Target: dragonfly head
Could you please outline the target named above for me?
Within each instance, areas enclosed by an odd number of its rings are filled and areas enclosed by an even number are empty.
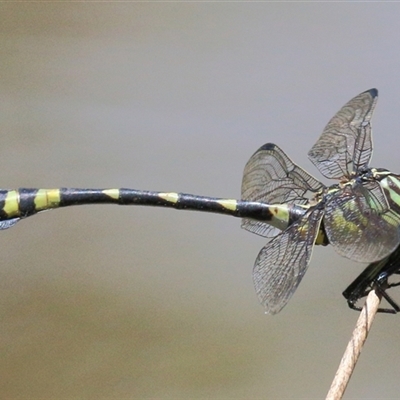
[[[380,180],[387,176],[387,175],[391,173],[385,169],[381,168],[377,169],[378,168],[364,168],[364,169],[354,172],[351,181],[354,182],[360,183],[367,182],[373,180]]]

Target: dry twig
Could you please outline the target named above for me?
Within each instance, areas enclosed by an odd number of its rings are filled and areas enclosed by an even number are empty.
[[[366,340],[374,318],[379,307],[381,296],[375,290],[371,290],[367,298],[356,325],[351,338],[348,344],[326,398],[328,400],[341,400],[344,393],[359,357],[363,346]]]

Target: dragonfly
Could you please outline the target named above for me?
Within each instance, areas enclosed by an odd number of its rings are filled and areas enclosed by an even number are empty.
[[[355,310],[360,311],[362,307],[358,305],[359,300],[364,297],[368,296],[369,292],[374,289],[385,299],[391,308],[378,308],[377,312],[395,314],[400,312],[400,306],[388,295],[387,290],[393,287],[400,286],[400,281],[389,282],[389,280],[392,276],[400,274],[400,246],[391,254],[382,260],[370,264],[365,269],[346,289],[343,294],[350,308]]]
[[[377,100],[377,89],[371,89],[350,100],[330,121],[309,153],[309,157],[325,177],[335,179],[339,182],[328,188],[291,160],[277,145],[270,143],[263,145],[251,156],[244,169],[240,200],[209,197],[182,193],[147,191],[126,188],[116,189],[88,189],[66,188],[46,189],[24,188],[13,190],[0,190],[0,229],[10,228],[22,219],[47,210],[75,205],[98,204],[138,205],[217,213],[242,218],[242,228],[270,239],[260,251],[253,267],[253,279],[257,295],[267,314],[276,314],[285,306],[296,290],[308,267],[314,246],[332,244],[338,253],[355,261],[372,263],[384,259],[399,245],[400,203],[400,177],[386,170],[370,168],[369,163],[372,152],[372,141],[370,119]]]
[[[284,230],[276,235],[272,228],[261,221],[243,220],[243,228],[267,237],[272,235],[272,239],[261,249],[253,268],[253,278],[256,292],[267,313],[276,314],[285,306],[296,290],[308,268],[313,248],[322,232],[326,239],[323,243],[330,243],[339,254],[354,261],[373,263],[382,260],[393,252],[399,244],[400,206],[400,176],[381,168],[372,168],[368,165],[372,155],[372,139],[371,118],[377,101],[378,93],[377,89],[370,89],[353,98],[338,111],[325,127],[321,135],[307,155],[325,178],[334,179],[338,182],[327,187],[299,167],[294,175],[290,172],[288,157],[281,152],[281,158],[286,160],[286,165],[278,156],[279,151],[271,156],[256,153],[246,166],[242,188],[242,198],[262,202],[295,203],[306,206],[306,212]],[[306,197],[304,182],[307,182],[310,196]],[[269,170],[268,179],[264,181],[262,173]]]

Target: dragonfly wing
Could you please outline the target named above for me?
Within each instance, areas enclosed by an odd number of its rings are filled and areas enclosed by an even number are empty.
[[[394,251],[400,241],[398,219],[392,218],[393,214],[388,208],[386,199],[377,182],[370,182],[364,186],[360,184],[348,185],[344,189],[333,194],[328,198],[325,208],[324,225],[329,241],[340,255],[359,262],[374,262],[382,259]]]
[[[9,228],[15,225],[20,219],[21,218],[14,218],[12,219],[0,221],[0,230],[8,229]]]
[[[300,219],[295,222],[279,235],[274,238],[265,246],[261,250],[256,260],[253,271],[253,278],[255,289],[261,303],[265,308],[267,313],[276,314],[285,306],[297,288],[306,271],[309,264],[313,248],[320,226],[324,210],[313,207]]]
[[[377,101],[378,91],[374,88],[360,94],[351,100],[344,106],[339,111],[329,122],[321,135],[308,154],[309,158],[325,177],[338,179],[344,176],[349,176],[354,169],[368,164],[370,158],[372,153],[372,145],[370,121],[373,111]],[[358,139],[360,134],[365,137]]]
[[[242,200],[262,202],[268,204],[280,204],[287,203],[306,204],[313,195],[322,189],[323,185],[317,180],[300,167],[291,161],[289,157],[277,146],[271,143],[267,143],[260,148],[254,153],[245,166],[242,183],[241,194]],[[274,236],[281,231],[263,222],[247,219],[242,219],[242,228],[257,234],[268,237]]]
[[[354,148],[352,168],[354,173],[356,174],[360,171],[367,169],[371,158],[373,149],[372,136],[372,130],[371,125],[369,120],[361,124],[358,130],[358,135],[355,142]]]

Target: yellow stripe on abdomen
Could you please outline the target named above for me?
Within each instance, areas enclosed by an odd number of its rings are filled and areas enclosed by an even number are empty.
[[[118,200],[120,195],[120,190],[118,189],[107,189],[102,191],[104,194],[116,200]]]
[[[272,214],[273,218],[270,222],[273,226],[279,228],[277,229],[283,230],[287,228],[289,221],[289,213],[287,205],[284,204],[280,205],[271,206],[270,211]]]
[[[158,196],[164,200],[169,202],[172,203],[177,203],[179,199],[179,194],[174,192],[171,192],[167,193],[158,193]]]
[[[236,211],[237,207],[237,201],[232,199],[225,199],[221,200],[217,200],[217,203],[224,207],[224,208],[232,211]]]
[[[59,206],[61,197],[60,196],[60,189],[39,189],[35,197],[34,202],[36,211],[39,211],[51,208],[55,208]]]
[[[3,211],[8,215],[6,216],[13,217],[18,216],[20,215],[19,206],[19,192],[14,190],[10,190],[5,197]]]

